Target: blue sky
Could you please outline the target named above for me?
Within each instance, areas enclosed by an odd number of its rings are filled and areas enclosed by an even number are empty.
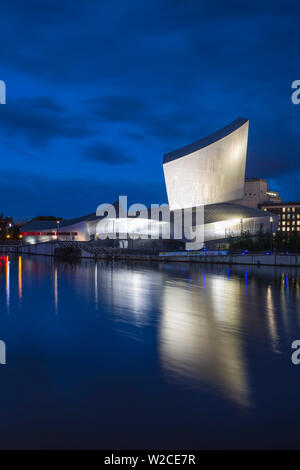
[[[130,202],[159,203],[166,202],[162,165],[163,154],[218,130],[239,116],[250,118],[247,175],[267,178],[286,200],[300,200],[299,179],[300,107],[291,103],[291,82],[300,78],[299,55],[300,6],[298,1],[221,2],[165,0],[109,0],[99,1],[13,0],[1,3],[0,26],[1,45],[0,64],[0,78],[7,84],[7,105],[0,105],[0,138],[2,181],[0,187],[1,211],[19,218],[29,218],[41,214],[71,217],[95,211],[98,204],[115,201],[119,195],[128,194]]]

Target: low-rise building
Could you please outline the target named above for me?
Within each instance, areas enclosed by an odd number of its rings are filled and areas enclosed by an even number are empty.
[[[275,191],[269,189],[268,183],[266,179],[258,178],[246,178],[244,188],[244,194],[243,198],[234,202],[238,204],[248,206],[248,207],[259,208],[262,204],[273,203],[279,203],[283,200],[279,197],[279,193]]]
[[[300,202],[281,202],[279,203],[265,203],[260,205],[260,208],[264,211],[271,213],[279,217],[278,226],[277,231],[282,232],[283,235],[289,236],[296,231],[300,235]]]

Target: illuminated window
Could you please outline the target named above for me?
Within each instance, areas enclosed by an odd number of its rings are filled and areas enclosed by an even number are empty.
[[[284,220],[282,223],[283,227],[284,226],[286,222]]]
[[[298,219],[297,224],[298,225],[300,225],[300,221]]]
[[[291,228],[287,227],[287,231],[290,231],[290,229]]]
[[[286,215],[284,214],[283,213],[282,218],[285,219]]]
[[[286,210],[286,208],[284,206],[282,209],[282,212],[285,212]]]
[[[285,231],[286,230],[284,226],[282,229],[282,231]]]
[[[293,220],[292,225],[295,225],[295,221],[294,222]]]
[[[295,212],[295,207],[293,207],[292,210],[292,212]]]
[[[290,212],[290,207],[289,208],[288,206],[287,211]]]

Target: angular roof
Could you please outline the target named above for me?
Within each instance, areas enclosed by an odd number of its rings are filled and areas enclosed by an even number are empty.
[[[203,138],[193,143],[180,148],[174,151],[165,154],[163,162],[164,164],[174,160],[190,154],[196,151],[208,146],[217,141],[220,140],[233,132],[239,128],[249,120],[238,116],[238,118],[223,128],[206,137]]]
[[[43,220],[33,219],[21,227],[22,232],[34,231],[47,230],[57,230],[58,225],[56,220]],[[59,225],[60,231],[63,227],[67,227],[71,225],[74,225],[80,222],[85,221],[92,220],[96,218],[95,213],[72,219],[61,219]]]
[[[51,230],[57,229],[58,225],[56,220],[43,220],[33,219],[27,223],[22,226],[21,231],[24,232],[32,231]],[[97,221],[106,216],[97,216],[95,212],[80,217],[69,219],[61,219],[59,225],[59,229],[71,226],[71,225],[75,225],[81,222],[86,222]],[[117,215],[118,213],[118,201],[111,205],[113,205],[116,210]]]
[[[263,217],[274,216],[274,214],[254,208],[246,206],[233,203],[221,203],[217,204],[213,204],[204,206],[204,218],[205,224],[207,224],[225,220],[233,219],[237,218],[242,219]]]

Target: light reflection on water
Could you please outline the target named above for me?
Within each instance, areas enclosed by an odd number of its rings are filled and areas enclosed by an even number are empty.
[[[260,398],[255,384],[264,374],[260,371],[257,379],[253,363],[260,357],[275,368],[279,363],[277,358],[288,352],[292,340],[300,336],[299,298],[300,288],[299,270],[291,268],[212,266],[177,264],[131,264],[96,262],[84,260],[73,263],[62,262],[49,258],[28,257],[13,259],[2,257],[0,261],[0,312],[2,321],[4,313],[2,293],[5,293],[6,314],[17,315],[23,312],[22,322],[28,309],[41,311],[42,304],[48,313],[47,321],[40,326],[43,335],[58,325],[50,319],[57,316],[71,335],[71,347],[78,347],[78,331],[72,333],[74,322],[80,322],[81,328],[90,332],[91,339],[96,330],[98,340],[92,339],[84,348],[98,348],[107,336],[117,335],[119,345],[125,340],[130,342],[138,340],[137,354],[147,354],[148,366],[155,379],[161,381],[160,387],[177,387],[177,391],[184,388],[187,393],[196,393],[200,401],[209,393],[232,406],[253,410],[259,407]],[[140,373],[134,358],[130,356],[128,376]],[[103,358],[96,355],[92,360],[93,366],[103,368]],[[35,319],[30,315],[28,327],[35,328]],[[126,371],[119,372],[126,383]],[[95,370],[89,370],[89,380],[95,374]],[[127,354],[124,348],[120,362]],[[49,355],[53,346],[49,345]]]
[[[166,371],[172,373],[175,378],[196,380],[221,393],[240,404],[245,405],[250,404],[242,339],[238,333],[241,329],[241,301],[239,281],[235,278],[228,285],[228,280],[222,276],[212,276],[207,283],[203,295],[199,295],[202,285],[195,284],[189,290],[179,289],[174,285],[166,286],[163,293],[163,313],[160,330],[160,347],[162,363]]]

